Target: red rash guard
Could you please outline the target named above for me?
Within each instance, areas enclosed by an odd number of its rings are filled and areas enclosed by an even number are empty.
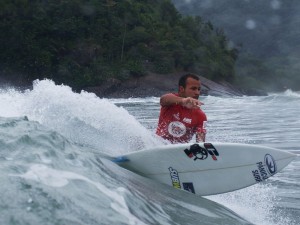
[[[158,125],[156,132],[156,134],[167,140],[168,140],[172,143],[180,143],[189,142],[192,138],[195,133],[206,133],[205,124],[207,120],[205,113],[200,109],[189,109],[180,105],[174,105],[176,104],[168,106],[162,106],[159,118]]]

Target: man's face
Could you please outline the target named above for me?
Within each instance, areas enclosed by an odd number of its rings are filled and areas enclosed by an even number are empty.
[[[186,86],[185,88],[181,86],[179,88],[179,96],[184,97],[191,97],[195,99],[198,99],[200,94],[200,87],[201,85],[199,80],[195,80],[195,79],[189,77],[186,82]]]

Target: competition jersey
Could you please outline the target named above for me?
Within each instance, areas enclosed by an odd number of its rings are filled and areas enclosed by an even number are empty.
[[[159,118],[158,125],[156,132],[156,134],[173,143],[178,143],[189,142],[192,138],[194,134],[199,132],[202,133],[206,133],[205,125],[206,125],[207,118],[204,112],[200,109],[189,109],[180,105],[172,105],[170,106],[162,106]]]

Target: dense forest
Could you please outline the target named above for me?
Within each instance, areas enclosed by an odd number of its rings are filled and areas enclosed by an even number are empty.
[[[239,49],[239,56],[235,66],[236,80],[243,80],[244,85],[261,86],[270,90],[281,90],[287,88],[295,90],[300,90],[300,77],[299,73],[300,67],[300,40],[299,36],[300,30],[300,0],[294,0],[285,1],[281,0],[269,0],[265,1],[257,0],[246,1],[236,0],[228,0],[224,1],[214,0],[172,0],[178,10],[185,15],[201,16],[204,20],[211,21],[215,26],[223,29],[231,45]]]
[[[238,53],[237,49],[228,47],[228,41],[222,30],[215,29],[211,23],[202,20],[200,16],[182,16],[170,0],[66,0],[62,1],[52,0],[0,0],[0,73],[2,77],[32,81],[36,79],[49,78],[58,83],[64,83],[77,90],[90,86],[95,86],[110,78],[122,80],[136,78],[144,75],[148,72],[163,74],[178,71],[187,71],[196,73],[216,81],[227,81],[232,83],[235,79],[234,66]]]

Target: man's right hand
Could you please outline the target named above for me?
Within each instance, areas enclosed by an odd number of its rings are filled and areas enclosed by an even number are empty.
[[[185,98],[182,98],[181,103],[181,105],[189,109],[193,109],[200,108],[201,105],[203,105],[203,103],[196,99],[189,97]]]

